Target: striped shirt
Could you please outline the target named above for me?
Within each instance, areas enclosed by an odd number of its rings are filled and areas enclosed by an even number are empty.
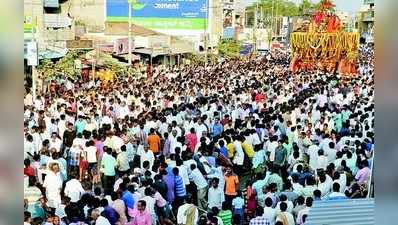
[[[223,222],[224,225],[232,225],[232,212],[229,210],[221,210],[218,215]]]
[[[180,197],[184,197],[186,194],[186,192],[184,182],[182,177],[178,175],[174,177],[175,179],[175,192],[176,196]]]
[[[261,216],[257,216],[257,217],[251,219],[250,221],[250,225],[271,225],[271,224],[268,219],[265,219],[267,218]]]

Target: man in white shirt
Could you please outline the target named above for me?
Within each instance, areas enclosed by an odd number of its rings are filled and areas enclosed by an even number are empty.
[[[143,168],[143,162],[148,161],[149,161],[150,167],[148,168],[152,168],[154,161],[155,160],[154,155],[152,151],[149,151],[149,149],[148,145],[145,145],[143,149],[145,151],[142,151],[142,148],[140,148],[137,150],[137,154],[140,155],[141,163],[141,168]]]
[[[309,213],[310,208],[312,207],[313,199],[312,197],[307,197],[306,200],[305,207],[299,211],[297,215],[296,222],[297,225],[301,225],[304,224],[303,217],[304,215],[308,215]]]
[[[198,206],[203,209],[205,210],[207,207],[207,202],[205,197],[207,192],[208,185],[207,181],[202,174],[195,164],[191,164],[190,169],[191,167],[191,175],[194,182],[197,187],[198,191],[198,196],[197,194],[198,202]]]
[[[192,224],[196,224],[198,223],[198,219],[199,213],[198,208],[193,204],[192,203],[190,197],[185,203],[178,208],[177,215],[177,223],[178,225],[182,225],[187,224],[187,217],[193,218]]]
[[[265,204],[263,217],[265,217],[269,222],[270,220],[270,224],[275,224],[276,217],[277,213],[277,209],[276,208],[272,208],[273,202],[273,200],[269,197],[268,196],[265,200]]]
[[[84,190],[79,180],[76,179],[76,172],[71,172],[70,177],[72,179],[67,182],[66,183],[64,191],[65,195],[69,197],[71,200],[69,201],[76,203],[81,197],[84,193]]]
[[[57,152],[60,152],[61,147],[62,143],[61,139],[58,138],[58,136],[56,132],[53,132],[51,136],[50,143],[50,147],[48,148],[52,149],[52,148],[56,149]]]
[[[219,179],[217,178],[213,178],[212,182],[212,186],[209,188],[208,193],[208,209],[212,209],[214,207],[221,209],[222,205],[223,202],[225,201],[224,190],[222,190],[219,186]]]

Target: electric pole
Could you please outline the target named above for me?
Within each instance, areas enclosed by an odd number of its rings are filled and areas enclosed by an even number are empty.
[[[137,1],[135,0],[128,0],[129,7],[128,10],[128,52],[129,50],[128,57],[128,63],[130,67],[132,63],[132,31],[131,33],[132,27],[132,20],[131,22],[132,16],[132,10],[133,4]]]

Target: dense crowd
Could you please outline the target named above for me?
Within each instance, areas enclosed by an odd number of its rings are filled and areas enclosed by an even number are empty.
[[[166,225],[170,224],[187,225],[292,225],[304,223],[314,202],[366,197],[369,192],[374,145],[374,77],[373,46],[361,46],[359,72],[357,77],[346,78],[320,71],[291,74],[289,70],[289,51],[274,51],[269,56],[248,60],[226,60],[206,67],[194,65],[155,70],[152,77],[136,79],[131,77],[116,78],[111,84],[103,84],[100,80],[86,83],[71,79],[54,80],[45,88],[39,87],[39,93],[35,99],[28,87],[24,101],[24,147],[25,203],[24,224],[39,225],[87,224],[106,225]]]

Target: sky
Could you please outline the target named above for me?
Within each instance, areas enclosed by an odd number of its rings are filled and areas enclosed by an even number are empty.
[[[336,6],[337,10],[342,11],[353,13],[357,12],[360,8],[363,2],[363,0],[333,0],[333,1]],[[258,0],[242,0],[248,3],[246,4],[248,5]],[[290,0],[297,3],[299,3],[303,0]],[[313,2],[319,2],[319,0],[310,0]]]

